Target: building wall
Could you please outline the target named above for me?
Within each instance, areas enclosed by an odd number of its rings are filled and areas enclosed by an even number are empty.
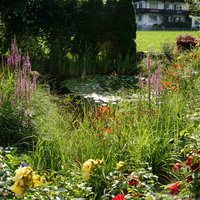
[[[135,4],[136,10],[143,9],[142,13],[137,12],[136,20],[138,25],[139,29],[142,29],[142,27],[147,30],[152,28],[153,25],[158,25],[166,21],[171,22],[186,22],[187,16],[182,13],[181,12],[181,10],[188,10],[188,6],[186,6],[186,4],[180,2],[162,1],[150,1],[152,0],[142,1],[143,0],[135,2]],[[162,11],[160,12],[160,10],[168,10],[168,14],[163,14]],[[178,13],[180,9],[180,14],[176,13],[174,13],[174,10],[177,10]],[[170,10],[173,10],[173,14],[170,14]],[[159,11],[158,13],[155,12]]]
[[[196,28],[194,27],[199,28],[200,28],[200,17],[192,17],[192,28]]]
[[[175,10],[175,9],[178,10],[187,10],[188,8],[188,6],[185,6],[187,5],[179,2],[173,2],[173,3],[169,1],[164,2],[154,1],[140,1],[135,3],[136,7],[137,8],[141,8],[156,9],[160,9]],[[156,7],[152,7],[155,5]],[[156,5],[157,3],[157,6]]]

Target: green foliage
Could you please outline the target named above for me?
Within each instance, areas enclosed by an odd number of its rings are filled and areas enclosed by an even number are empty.
[[[41,71],[51,72],[53,74],[61,74],[65,76],[79,76],[83,74],[100,73],[109,73],[115,71],[122,73],[133,73],[136,71],[135,64],[135,53],[136,49],[134,40],[136,36],[135,12],[131,0],[124,2],[110,2],[110,7],[101,0],[95,0],[81,1],[67,0],[57,1],[53,0],[47,1],[39,1],[23,0],[11,4],[11,1],[3,1],[0,3],[1,19],[5,28],[4,39],[4,47],[3,52],[6,53],[9,39],[16,35],[20,47],[31,55],[33,67],[42,69]],[[92,62],[87,61],[88,66],[86,68],[84,61],[90,57]],[[105,62],[112,66],[108,68],[104,66]],[[119,66],[123,61],[125,66]],[[126,54],[130,58],[128,63]],[[116,58],[121,60],[117,63]],[[103,62],[99,61],[103,58]],[[105,55],[100,57],[98,55]]]
[[[75,52],[79,54],[80,56],[86,52],[87,48],[91,48],[93,52],[93,56],[96,56],[99,50],[98,49],[98,43],[100,35],[102,31],[103,22],[102,20],[103,4],[102,0],[89,0],[87,1],[83,1],[81,4],[80,8],[80,12],[78,16],[77,31],[76,29],[75,37],[73,41],[75,50]]]

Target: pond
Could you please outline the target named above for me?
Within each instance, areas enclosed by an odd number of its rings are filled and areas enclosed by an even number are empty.
[[[120,101],[122,101],[125,99],[135,101],[133,100],[138,98],[138,95],[134,93],[138,88],[138,77],[136,76],[121,75],[113,74],[109,75],[111,76],[102,75],[98,75],[88,76],[84,79],[80,78],[67,79],[61,82],[61,88],[67,88],[70,92],[71,93],[84,98],[93,100],[96,103],[101,103],[102,105],[106,105],[109,103],[115,104]]]

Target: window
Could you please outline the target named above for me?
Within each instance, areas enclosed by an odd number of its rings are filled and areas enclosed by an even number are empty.
[[[164,8],[165,10],[169,10],[169,3],[165,3]]]
[[[152,4],[150,1],[150,7],[149,5],[150,9],[158,9],[158,3],[156,3],[152,2]]]
[[[142,19],[142,15],[139,15],[138,17],[138,21],[140,21],[141,23]]]
[[[181,10],[182,8],[183,7],[179,4],[175,4],[174,6],[174,10]]]
[[[139,8],[142,8],[143,6],[141,1],[139,4]]]
[[[176,3],[174,6],[174,10],[176,10],[176,5],[177,7]]]
[[[149,18],[149,22],[157,22],[157,16],[155,15],[150,15]]]
[[[174,22],[181,22],[181,17],[174,17]]]
[[[200,25],[200,21],[197,20],[196,19],[194,24],[196,25]]]
[[[139,5],[135,3],[135,9],[137,9],[137,5]]]

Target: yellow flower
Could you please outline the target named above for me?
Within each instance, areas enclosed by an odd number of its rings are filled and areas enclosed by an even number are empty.
[[[118,161],[120,162],[116,163],[116,169],[118,169],[122,167],[125,163],[124,161]]]
[[[34,187],[41,186],[43,183],[44,178],[40,177],[40,176],[35,174],[35,172],[33,172],[32,168],[27,166],[28,167],[22,167],[20,166],[16,172],[16,174],[14,178],[13,179],[15,182],[13,186],[12,187],[12,192],[14,192],[17,197],[17,198],[21,198],[21,197],[26,191],[29,187]]]
[[[27,188],[23,180],[24,179],[19,179],[19,180],[15,182],[11,189],[12,193],[13,191],[17,197],[17,198],[21,198],[21,197],[25,192]]]
[[[183,58],[180,56],[176,58],[178,59],[176,60],[179,60]]]
[[[24,177],[25,176],[26,177],[33,172],[32,168],[30,167],[22,167],[20,166],[18,170],[17,169],[16,174],[14,178],[13,179],[15,182]]]
[[[44,185],[43,184],[43,183],[40,176],[35,174],[32,175],[32,180],[34,188],[35,187]]]
[[[84,181],[87,181],[90,177],[91,170],[93,166],[95,166],[100,163],[102,163],[102,160],[97,159],[97,160],[90,159],[88,160],[83,164],[82,169],[82,176]]]

